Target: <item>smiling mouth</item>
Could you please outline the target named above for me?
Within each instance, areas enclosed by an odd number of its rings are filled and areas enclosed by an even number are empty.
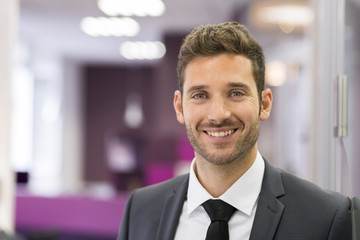
[[[209,135],[213,137],[223,137],[228,136],[234,133],[237,129],[233,129],[231,130],[225,131],[215,132],[203,131],[208,135]]]

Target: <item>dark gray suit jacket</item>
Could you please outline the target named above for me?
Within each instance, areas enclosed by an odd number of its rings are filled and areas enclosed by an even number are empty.
[[[338,193],[324,191],[312,183],[300,179],[282,170],[276,169],[265,161],[265,172],[255,217],[251,233],[250,240],[268,240],[272,239],[285,240],[351,240],[352,230],[350,208],[350,199]],[[170,240],[174,238],[183,205],[186,198],[189,175],[184,175],[162,183],[137,190],[131,194],[124,213],[117,240]]]

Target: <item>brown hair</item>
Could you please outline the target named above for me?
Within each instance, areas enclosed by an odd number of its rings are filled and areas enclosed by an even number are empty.
[[[246,27],[236,22],[228,22],[214,25],[199,26],[186,36],[180,50],[178,57],[177,69],[179,89],[183,93],[184,76],[184,72],[187,65],[189,63],[193,60],[198,57],[213,56],[224,53],[237,54],[247,57],[251,61],[253,74],[255,80],[260,102],[261,100],[261,94],[264,89],[265,59],[261,45],[251,36]]]

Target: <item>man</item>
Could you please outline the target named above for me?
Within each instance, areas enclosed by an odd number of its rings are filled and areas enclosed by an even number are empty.
[[[175,239],[210,239],[214,233],[210,229],[214,222],[221,222],[228,236],[212,239],[246,239],[255,240],[278,239],[289,240],[293,239],[310,240],[334,239],[341,240],[351,239],[350,199],[337,193],[325,192],[313,184],[300,179],[284,171],[276,169],[263,159],[257,148],[257,141],[259,133],[259,121],[264,121],[269,117],[272,105],[272,92],[268,89],[264,89],[264,78],[265,66],[262,48],[252,37],[244,26],[234,22],[215,25],[201,26],[193,30],[185,39],[179,53],[178,66],[179,89],[174,96],[174,106],[178,122],[185,125],[189,140],[195,152],[195,157],[191,166],[190,173],[156,185],[137,190],[129,198],[120,228],[118,240],[160,239],[164,240]],[[229,220],[214,220],[206,202],[210,199],[216,199],[233,209]],[[220,210],[226,208],[221,205]]]

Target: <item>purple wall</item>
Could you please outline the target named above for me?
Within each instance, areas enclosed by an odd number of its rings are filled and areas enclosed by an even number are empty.
[[[22,230],[32,229],[32,231],[45,231],[50,229],[65,233],[94,235],[115,237],[117,235],[120,223],[127,198],[127,196],[120,196],[116,198],[107,200],[96,199],[88,197],[61,197],[51,198],[26,195],[28,196],[17,196],[16,201],[16,228]]]

